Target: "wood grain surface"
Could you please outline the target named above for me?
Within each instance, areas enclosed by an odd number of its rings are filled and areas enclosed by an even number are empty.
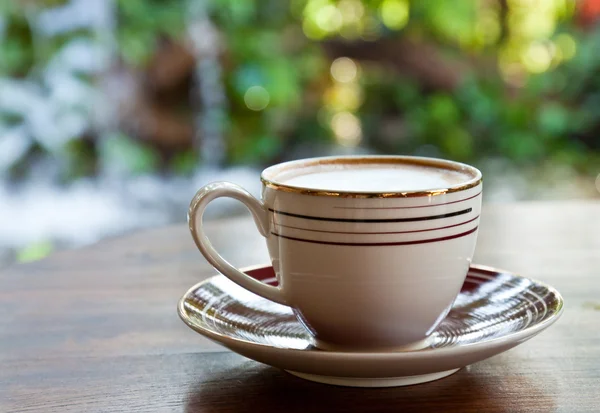
[[[188,329],[176,315],[176,302],[191,285],[215,273],[195,248],[185,225],[156,229],[108,240],[83,249],[59,253],[45,260],[4,269],[0,274],[0,412],[156,412],[305,412],[414,411],[467,412],[600,412],[600,204],[596,202],[547,203],[493,204],[483,210],[478,246],[474,262],[506,269],[552,284],[563,294],[566,303],[564,316],[547,331],[512,350],[466,368],[456,374],[438,381],[409,387],[381,389],[354,389],[311,383],[231,353]],[[220,252],[236,265],[250,265],[269,261],[264,244],[249,217],[211,222],[208,233]]]

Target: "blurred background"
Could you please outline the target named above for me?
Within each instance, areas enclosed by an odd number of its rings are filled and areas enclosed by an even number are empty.
[[[99,239],[142,228],[184,222],[189,201],[199,186],[220,179],[237,182],[259,196],[258,172],[267,165],[299,157],[366,153],[409,154],[447,158],[473,164],[483,171],[486,183],[485,201],[600,199],[600,0],[427,0],[95,0],[8,0],[0,3],[0,265],[38,259],[54,251],[92,243]],[[239,213],[244,209],[232,201],[210,211],[213,218]]]

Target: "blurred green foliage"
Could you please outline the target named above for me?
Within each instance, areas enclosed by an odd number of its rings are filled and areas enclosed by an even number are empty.
[[[145,0],[117,0],[115,5],[119,15],[116,21],[116,36],[120,54],[126,63],[132,65],[142,65],[150,59],[156,49],[158,38],[162,36],[179,39],[185,26],[185,10],[180,0],[149,1]]]
[[[569,0],[464,2],[389,0],[295,0],[288,3],[272,0],[206,0],[203,13],[191,13],[191,2],[180,0],[107,0],[111,23],[100,28],[81,25],[49,35],[40,34],[35,20],[46,10],[68,7],[73,1],[4,2],[0,7],[0,81],[25,79],[43,89],[46,83],[40,73],[51,65],[55,56],[74,39],[88,39],[101,45],[114,38],[115,48],[108,47],[118,65],[131,69],[134,76],[143,77],[164,40],[192,49],[189,27],[210,23],[218,31],[218,47],[222,87],[226,96],[224,141],[227,163],[268,163],[290,156],[297,147],[326,144],[364,147],[381,152],[425,154],[473,162],[489,157],[503,157],[519,165],[535,165],[546,161],[569,165],[583,173],[598,173],[600,141],[600,32],[594,15]],[[202,154],[197,141],[176,149],[163,166],[163,147],[139,138],[134,131],[107,130],[96,125],[92,110],[85,112],[90,121],[85,133],[51,147],[33,142],[28,152],[42,149],[63,162],[69,178],[98,172],[96,167],[86,165],[110,162],[130,175],[162,169],[185,175],[210,154]],[[435,86],[399,66],[397,55],[406,49],[393,47],[394,41],[426,44],[421,56],[412,49],[410,59],[431,66],[429,52],[434,49],[440,77],[456,79],[444,87]],[[330,74],[337,46],[355,45],[362,50],[377,49],[384,39],[386,46],[376,58],[350,57],[358,69],[353,79],[340,81]],[[29,121],[0,104],[0,133]],[[110,70],[87,73],[74,70],[74,76],[102,93],[102,79]],[[204,111],[202,103],[183,94],[191,114]],[[194,72],[202,79],[203,54],[196,51]],[[91,138],[101,142],[95,150],[77,142]],[[26,150],[9,167],[29,161]]]

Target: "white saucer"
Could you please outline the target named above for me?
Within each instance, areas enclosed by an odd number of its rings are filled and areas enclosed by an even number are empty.
[[[446,377],[463,367],[503,352],[533,337],[556,321],[563,311],[563,299],[555,289],[542,283],[500,270],[473,265],[451,311],[429,338],[424,348],[411,351],[381,352],[352,352],[326,351],[315,348],[312,338],[298,321],[290,308],[268,301],[238,286],[220,274],[195,285],[180,300],[178,310],[181,319],[192,329],[242,355],[260,362],[283,369],[301,378],[329,384],[362,387],[388,387],[422,383]],[[271,266],[260,266],[245,270],[249,275],[268,283],[277,284]]]

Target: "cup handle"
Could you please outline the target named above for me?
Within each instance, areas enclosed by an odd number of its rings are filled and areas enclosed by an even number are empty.
[[[200,189],[191,201],[188,213],[188,222],[192,237],[199,250],[210,264],[229,279],[242,287],[260,296],[283,305],[287,305],[281,288],[268,285],[249,276],[233,266],[221,256],[214,248],[204,232],[202,217],[207,206],[212,200],[222,197],[227,197],[235,199],[243,203],[251,212],[259,232],[266,238],[269,234],[268,209],[258,200],[240,186],[226,182],[215,182],[207,185]]]

